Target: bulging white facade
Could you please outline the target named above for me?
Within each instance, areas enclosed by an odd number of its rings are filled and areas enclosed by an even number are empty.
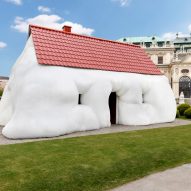
[[[124,125],[147,125],[157,123],[161,123],[174,121],[176,112],[176,105],[173,93],[166,77],[162,75],[148,75],[120,72],[113,72],[107,71],[70,68],[58,66],[48,66],[38,64],[33,43],[30,36],[23,52],[14,66],[8,83],[5,89],[0,105],[0,125],[4,126],[2,133],[5,137],[16,139],[21,138],[51,137],[71,133],[77,131],[81,131],[97,129],[111,126],[110,117],[110,109],[108,104],[108,100],[111,92],[116,92],[117,98],[116,115],[116,123]],[[79,94],[81,95],[81,104],[78,104]]]

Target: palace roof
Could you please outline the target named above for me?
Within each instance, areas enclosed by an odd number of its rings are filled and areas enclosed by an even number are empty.
[[[166,41],[162,38],[157,36],[144,36],[140,37],[125,37],[118,39],[119,42],[134,43],[151,42],[155,41],[158,42],[162,42]]]
[[[182,43],[180,44],[184,43],[182,44],[191,43],[191,37],[176,37],[178,38],[174,39],[173,43],[174,41],[174,44],[177,44]]]

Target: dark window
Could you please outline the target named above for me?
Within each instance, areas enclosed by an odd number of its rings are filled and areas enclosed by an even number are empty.
[[[150,43],[145,43],[146,47],[149,48],[150,47]]]
[[[163,47],[163,43],[159,42],[158,45],[159,47]]]
[[[182,91],[184,93],[184,97],[186,98],[190,98],[191,94],[191,80],[188,76],[184,76],[180,78],[179,83],[179,96]]]
[[[189,70],[187,69],[182,69],[181,72],[184,73],[189,73]]]
[[[158,56],[158,64],[163,64],[163,56]]]

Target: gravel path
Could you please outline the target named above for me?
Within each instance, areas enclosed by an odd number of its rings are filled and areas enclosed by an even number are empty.
[[[161,172],[150,175],[136,181],[134,181],[114,189],[109,191],[191,191],[191,164],[185,164],[185,165],[171,169]]]
[[[175,126],[191,124],[191,120],[186,120],[176,119],[174,122],[170,123],[164,123],[151,125],[143,126],[129,126],[117,125],[113,125],[110,127],[100,129],[96,130],[80,132],[77,132],[66,135],[61,136],[57,137],[49,138],[28,139],[17,139],[19,140],[8,139],[3,136],[1,132],[3,127],[1,125],[0,128],[0,145],[11,144],[21,143],[26,142],[30,142],[42,140],[59,139],[67,138],[72,137],[76,137],[92,135],[101,134],[106,134],[110,133],[123,132],[137,130],[149,129],[156,128],[174,127]]]

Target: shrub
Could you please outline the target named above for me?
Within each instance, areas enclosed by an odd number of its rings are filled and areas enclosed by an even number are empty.
[[[190,106],[189,104],[182,104],[177,107],[177,108],[179,111],[181,116],[183,116],[185,111],[186,110],[191,107]]]
[[[1,97],[3,93],[3,89],[0,89],[0,97]]]
[[[180,113],[178,109],[177,108],[176,117],[177,118],[181,117],[180,116]]]
[[[189,108],[186,110],[185,110],[184,114],[186,118],[191,118],[191,107]]]

